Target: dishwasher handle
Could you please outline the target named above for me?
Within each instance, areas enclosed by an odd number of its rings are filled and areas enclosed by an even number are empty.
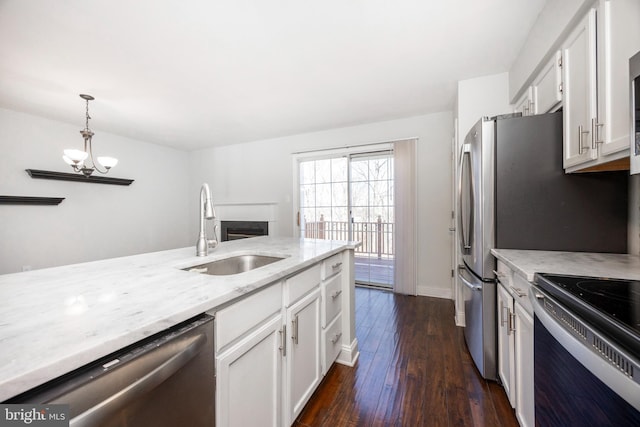
[[[148,372],[140,378],[104,400],[71,419],[70,426],[77,427],[87,427],[97,425],[106,417],[124,407],[130,402],[158,386],[164,381],[173,375],[191,360],[194,356],[198,354],[207,340],[205,334],[200,334],[185,339],[171,357],[161,364],[151,368]],[[145,363],[145,358],[144,357],[133,363]]]

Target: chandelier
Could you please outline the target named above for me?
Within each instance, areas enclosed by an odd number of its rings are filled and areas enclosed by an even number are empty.
[[[91,176],[94,171],[104,174],[108,173],[110,169],[117,165],[118,159],[111,157],[97,157],[97,161],[94,161],[92,150],[92,138],[94,134],[89,128],[89,101],[94,100],[94,96],[83,94],[78,95],[86,101],[86,118],[85,129],[81,130],[80,132],[84,140],[84,150],[72,149],[64,149],[63,160],[72,167],[75,172],[82,173],[87,177]],[[101,170],[99,166],[103,166],[104,170]],[[84,162],[86,161],[90,162],[90,164]]]

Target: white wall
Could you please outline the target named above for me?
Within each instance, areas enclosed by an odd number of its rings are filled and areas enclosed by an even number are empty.
[[[451,112],[440,113],[298,135],[288,137],[201,150],[191,153],[191,164],[192,170],[190,190],[196,195],[191,195],[191,215],[197,217],[197,192],[202,182],[208,182],[211,187],[214,203],[275,202],[278,220],[277,235],[293,236],[294,217],[293,200],[293,168],[292,153],[327,148],[335,148],[418,137],[418,215],[419,219],[418,274],[419,294],[446,297],[452,297],[450,273],[451,258],[450,253],[451,236],[449,232],[451,205],[451,141],[453,133],[453,121]],[[192,223],[192,235],[198,224]]]
[[[456,116],[458,120],[458,134],[461,143],[472,126],[483,116],[493,116],[512,112],[509,100],[509,73],[502,73],[493,75],[486,76],[460,81],[458,82],[457,99],[457,107]]]
[[[38,206],[0,205],[0,274],[21,271],[24,265],[34,269],[186,246],[195,241],[195,236],[189,235],[187,190],[188,186],[188,153],[118,136],[95,129],[94,148],[97,155],[112,155],[121,161],[107,176],[135,179],[131,187],[31,179],[24,169],[38,169],[71,172],[71,168],[64,163],[60,155],[64,148],[82,148],[81,125],[71,125],[0,108],[0,195],[66,197],[59,206]]]
[[[548,0],[535,23],[511,68],[509,79],[510,99],[513,103],[532,82],[533,78],[559,47],[559,43],[567,36],[572,24],[584,15],[589,7],[594,4],[596,0]]]

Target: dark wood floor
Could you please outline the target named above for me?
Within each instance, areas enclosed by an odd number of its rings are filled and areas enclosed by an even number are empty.
[[[519,426],[501,386],[495,383],[485,381],[477,372],[466,348],[461,328],[455,326],[453,301],[426,297],[402,296],[379,290],[356,288],[356,333],[360,348],[360,358],[354,368],[335,364],[296,421],[296,426]]]

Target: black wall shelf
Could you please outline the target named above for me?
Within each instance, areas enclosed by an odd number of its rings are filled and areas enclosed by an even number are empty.
[[[21,196],[12,196],[0,195],[0,204],[35,205],[58,205],[66,198],[62,197],[43,197]]]
[[[26,171],[32,178],[37,179],[62,180],[69,181],[89,183],[107,184],[116,185],[121,185],[128,186],[135,180],[131,179],[115,178],[111,177],[93,176],[85,177],[84,175],[77,173],[68,173],[31,169],[26,169]]]

